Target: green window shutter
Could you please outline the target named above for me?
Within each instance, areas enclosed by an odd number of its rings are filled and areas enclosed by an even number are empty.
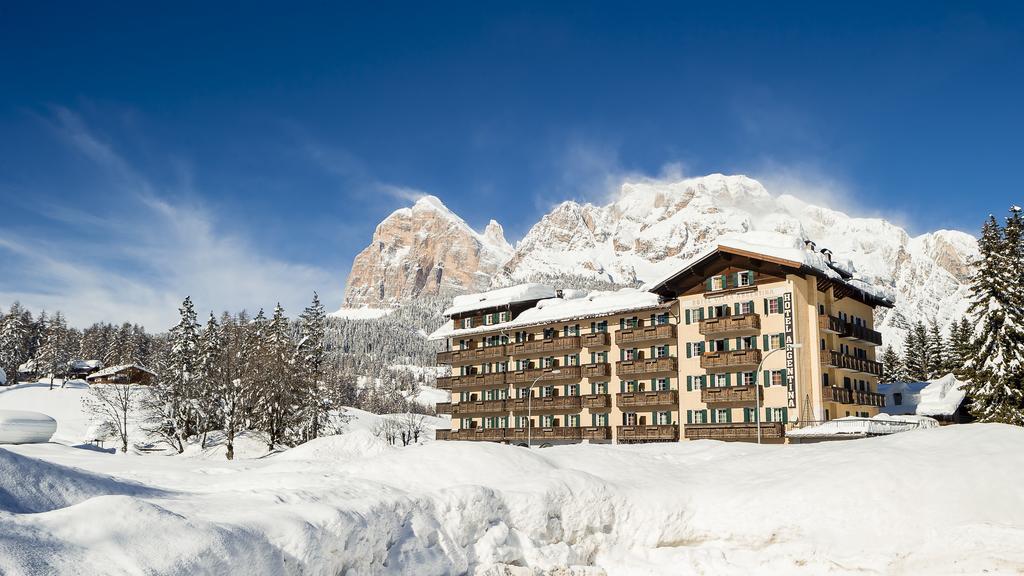
[[[707,308],[707,317],[710,318],[714,317],[713,311],[713,307],[709,306]]]
[[[651,346],[650,349],[650,358],[656,358],[656,348],[655,346]]]
[[[765,315],[769,314],[768,300],[766,297],[763,301],[763,310]]]
[[[758,382],[758,376],[756,370],[750,373],[751,375],[752,373],[752,381],[755,386]]]
[[[762,336],[763,346],[763,350],[767,351],[770,350],[770,336],[766,334]]]
[[[703,374],[700,378],[700,384],[701,388],[706,388],[707,386],[707,376]]]
[[[711,291],[713,290],[713,282],[712,278],[708,278],[706,282],[706,291],[710,292]]]
[[[687,378],[687,391],[692,391],[692,376],[688,375]]]
[[[727,387],[731,385],[731,376],[733,376],[729,373],[726,373],[725,376],[725,382]]]
[[[768,370],[764,370],[763,373],[764,379],[762,384],[766,387],[770,387],[771,383],[771,372]]]
[[[687,420],[687,424],[692,424],[693,422],[693,411],[691,410],[687,410],[686,415]]]
[[[788,408],[782,408],[782,420],[783,424],[787,424],[788,422]]]
[[[748,309],[753,313],[756,311],[754,303],[754,301],[748,301],[747,304]]]
[[[727,409],[726,412],[726,423],[732,423],[732,409]]]
[[[723,339],[722,341],[723,345],[721,351],[729,351],[729,340],[727,339]]]
[[[768,422],[772,422],[772,409],[766,407],[765,410],[765,421]]]
[[[785,386],[787,383],[787,369],[783,369],[781,370],[781,374],[782,384]]]
[[[740,337],[736,337],[735,340],[736,349],[741,351],[742,347],[742,338]]]
[[[685,313],[685,324],[687,325],[691,324],[691,310],[686,308]]]
[[[734,303],[733,309],[734,315],[739,315],[740,313],[740,305],[737,301],[736,303]]]
[[[705,318],[705,314],[704,309],[705,308],[702,307],[698,308],[699,320],[704,320]]]
[[[717,423],[717,411],[713,409],[711,410],[710,411],[711,419],[711,423]]]
[[[688,342],[686,344],[686,357],[691,359],[692,355],[692,343]]]
[[[777,305],[779,312],[779,313],[783,313],[783,297],[778,297],[777,300]]]

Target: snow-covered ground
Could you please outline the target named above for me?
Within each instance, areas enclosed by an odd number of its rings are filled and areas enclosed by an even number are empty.
[[[998,425],[965,425],[915,431],[879,438],[810,445],[761,446],[703,441],[683,444],[634,446],[580,445],[532,450],[492,444],[429,442],[405,448],[390,447],[369,432],[379,416],[356,412],[346,434],[322,439],[279,453],[235,461],[163,455],[111,454],[56,444],[0,447],[0,574],[425,574],[771,574],[1019,574],[1024,568],[1024,450],[1024,429]],[[41,405],[50,391],[38,387],[32,394]],[[0,410],[19,395],[9,396],[0,392]]]

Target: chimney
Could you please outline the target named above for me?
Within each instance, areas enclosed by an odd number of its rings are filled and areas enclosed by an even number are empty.
[[[804,241],[805,245],[805,249],[809,252],[813,252],[817,249],[815,243],[811,240],[808,239]]]
[[[832,263],[832,253],[831,249],[823,248],[819,251],[824,255],[828,262]]]

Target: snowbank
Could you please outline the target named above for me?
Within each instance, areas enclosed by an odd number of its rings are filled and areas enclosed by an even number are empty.
[[[18,410],[0,410],[0,444],[46,443],[50,440],[57,428],[57,423],[55,419],[39,412]]]
[[[933,418],[909,415],[891,415],[884,412],[870,418],[850,417],[841,418],[806,427],[791,430],[786,433],[790,438],[806,438],[853,437],[878,436],[938,427],[938,422]]]
[[[318,438],[285,451],[274,457],[279,460],[313,460],[322,462],[335,461],[347,461],[379,455],[393,449],[386,441],[373,435],[370,431],[359,429],[343,434]]]

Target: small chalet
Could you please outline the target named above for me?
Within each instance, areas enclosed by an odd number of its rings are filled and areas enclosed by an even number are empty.
[[[950,373],[945,376],[934,380],[921,382],[898,382],[879,385],[879,392],[886,395],[886,410],[889,414],[928,416],[934,418],[942,425],[968,423],[974,420],[968,409],[964,387],[965,383]]]
[[[156,374],[147,368],[138,364],[127,364],[115,366],[98,371],[88,376],[87,381],[91,384],[126,384],[147,385],[151,384]]]
[[[86,379],[87,377],[103,368],[103,363],[99,360],[73,360],[68,363],[66,374],[66,380]]]

